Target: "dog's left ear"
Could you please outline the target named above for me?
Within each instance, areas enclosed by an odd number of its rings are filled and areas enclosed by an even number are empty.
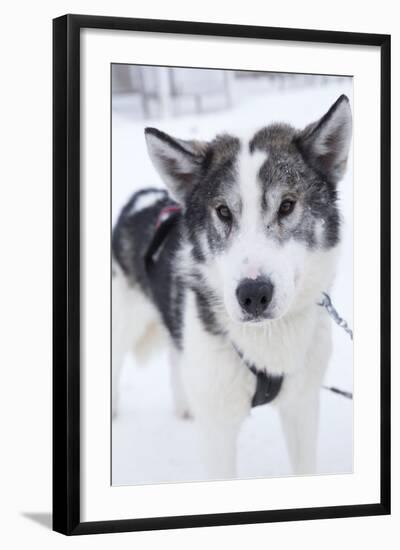
[[[184,201],[186,196],[197,182],[207,145],[205,142],[183,140],[174,138],[165,133],[154,128],[145,128],[145,134],[148,151],[151,159],[156,169],[176,200],[180,202]]]
[[[348,96],[342,95],[338,99],[331,107],[327,113],[318,121],[308,126],[299,135],[295,140],[306,161],[326,179],[334,183],[338,182],[344,175],[346,167],[350,144],[352,131],[352,119]]]

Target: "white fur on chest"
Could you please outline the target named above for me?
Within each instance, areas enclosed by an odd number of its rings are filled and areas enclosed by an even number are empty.
[[[286,316],[281,319],[264,323],[260,326],[248,326],[236,323],[231,323],[229,329],[229,338],[241,352],[246,360],[253,364],[260,370],[265,370],[272,374],[288,374],[303,367],[308,349],[312,343],[316,329],[318,317],[318,306],[314,305],[296,314]]]

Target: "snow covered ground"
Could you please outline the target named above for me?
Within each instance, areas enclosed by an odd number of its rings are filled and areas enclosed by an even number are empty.
[[[181,138],[212,138],[217,132],[229,131],[236,133],[248,132],[273,121],[286,121],[300,128],[323,115],[340,94],[346,93],[352,102],[352,82],[350,78],[335,79],[329,85],[322,85],[318,82],[312,87],[293,88],[246,95],[237,100],[231,110],[217,111],[199,115],[188,115],[166,119],[139,121],[133,116],[128,99],[124,96],[113,101],[112,136],[112,201],[114,222],[121,207],[134,190],[147,186],[162,186],[146,152],[143,130],[145,126],[154,126]],[[120,382],[121,400],[120,414],[112,423],[112,485],[125,485],[201,480],[206,478],[198,458],[196,436],[193,421],[181,420],[174,417],[166,356],[162,353],[145,366],[136,365],[133,356],[127,355]],[[266,405],[252,410],[241,431],[238,447],[238,476],[242,478],[290,475],[289,462],[276,410],[273,405]],[[321,389],[321,409],[318,466],[319,474],[352,472],[353,454],[353,414],[352,401]],[[340,186],[341,209],[344,221],[343,246],[336,280],[331,295],[335,307],[353,328],[352,296],[353,272],[352,195],[352,164],[350,159],[348,171]],[[325,382],[349,391],[353,390],[353,348],[348,335],[333,323],[334,347]]]

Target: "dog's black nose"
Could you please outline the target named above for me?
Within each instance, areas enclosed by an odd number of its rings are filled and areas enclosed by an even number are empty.
[[[245,312],[255,318],[261,316],[267,308],[272,298],[273,290],[273,285],[268,279],[262,278],[258,278],[254,280],[250,279],[244,279],[238,286],[236,291],[238,302]]]

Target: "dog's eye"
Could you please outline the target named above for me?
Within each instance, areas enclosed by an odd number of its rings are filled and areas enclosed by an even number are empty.
[[[294,200],[286,199],[281,204],[279,208],[279,215],[283,217],[284,216],[286,216],[292,212],[294,208],[296,203]]]
[[[227,206],[225,205],[219,205],[216,209],[217,214],[220,219],[224,222],[229,222],[232,220],[232,216],[231,212]]]

